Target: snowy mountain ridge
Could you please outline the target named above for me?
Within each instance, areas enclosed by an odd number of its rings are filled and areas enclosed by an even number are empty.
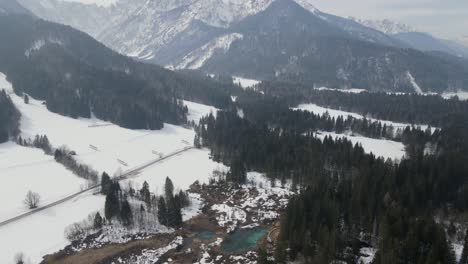
[[[365,26],[385,33],[391,35],[401,33],[405,33],[418,31],[416,29],[409,25],[397,22],[387,19],[378,20],[362,19],[357,18],[353,17],[348,17],[351,19]]]
[[[45,19],[74,27],[87,33],[120,53],[142,60],[151,60],[164,65],[173,64],[206,45],[228,32],[220,32],[232,24],[238,22],[247,17],[265,10],[274,0],[167,0],[163,1],[141,0],[19,0],[20,3],[40,17]],[[294,0],[306,9],[314,13],[318,11],[309,0]],[[176,55],[165,59],[168,53]],[[182,45],[180,41],[189,41]],[[177,46],[177,49],[170,49]]]

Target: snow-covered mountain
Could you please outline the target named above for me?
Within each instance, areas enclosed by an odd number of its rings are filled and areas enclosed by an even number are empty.
[[[382,32],[404,43],[409,47],[426,52],[443,52],[454,56],[468,58],[468,48],[464,47],[458,43],[448,40],[437,38],[429,33],[420,31],[409,25],[393,21],[388,19],[378,20],[372,20],[360,19],[351,17],[351,19],[365,26]]]
[[[247,17],[257,14],[269,7],[274,0],[168,0],[162,1],[144,0],[18,0],[37,15],[45,19],[71,26],[86,32],[103,43],[117,51],[135,58],[163,65],[178,65],[184,62],[187,56],[191,57],[195,54],[200,54],[201,58],[213,53],[213,49],[206,49],[207,46],[216,47],[224,44],[216,42],[232,39],[226,37],[235,33],[229,30],[232,25],[239,22]],[[391,46],[399,46],[399,42],[375,30],[370,29],[352,21],[320,12],[313,4],[311,0],[294,0],[301,6],[318,17],[331,23],[345,30],[358,39]],[[201,54],[199,50],[210,50],[210,52]]]
[[[388,19],[376,20],[362,19],[351,17],[349,18],[365,26],[385,33],[391,35],[401,33],[416,32],[417,30],[411,26],[401,23],[393,21]]]
[[[397,91],[414,90],[407,73],[411,73],[417,83],[422,83],[422,90],[443,90],[450,83],[456,83],[464,74],[457,61],[444,68],[438,65],[445,65],[438,55],[423,54],[407,48],[418,49],[425,52],[434,49],[420,45],[416,38],[397,38],[395,34],[412,34],[410,27],[384,20],[373,24],[324,13],[314,7],[311,0],[119,0],[107,5],[97,4],[81,3],[86,0],[17,0],[39,17],[71,26],[86,32],[115,51],[140,60],[177,69],[200,69],[207,72],[263,79],[296,80],[311,83],[315,82],[327,85],[348,86]],[[435,50],[446,52],[451,48]]]

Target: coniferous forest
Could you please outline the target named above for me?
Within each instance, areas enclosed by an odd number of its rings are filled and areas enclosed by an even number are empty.
[[[350,93],[345,93],[340,91],[326,90],[319,90],[315,89],[311,86],[302,85],[293,83],[279,83],[265,82],[258,85],[257,89],[268,95],[283,98],[287,102],[289,106],[294,107],[302,103],[314,103],[324,107],[357,113],[379,119],[414,124],[427,124],[436,127],[443,126],[447,117],[457,115],[462,116],[468,120],[468,101],[464,101],[453,98],[449,100],[443,98],[439,95],[433,94],[424,95],[412,94],[393,94],[381,92],[377,93],[372,92]]]
[[[290,200],[288,207],[282,218],[280,238],[276,249],[275,264],[299,259],[307,263],[330,263],[336,259],[355,264],[364,244],[379,249],[373,263],[455,263],[454,253],[448,241],[448,235],[440,221],[436,222],[436,215],[441,218],[462,214],[468,209],[468,120],[459,115],[450,115],[444,121],[442,129],[431,132],[408,127],[401,132],[399,139],[405,144],[406,156],[402,161],[385,160],[364,152],[363,148],[344,139],[334,139],[326,136],[322,141],[314,135],[316,130],[336,130],[345,120],[332,120],[328,117],[320,117],[307,113],[289,110],[286,103],[275,97],[261,96],[261,98],[239,96],[237,100],[238,108],[242,109],[242,119],[236,109],[217,113],[217,117],[209,116],[203,119],[197,129],[196,145],[209,147],[214,160],[232,165],[226,179],[238,184],[245,182],[244,171],[256,171],[263,172],[272,179],[292,182],[292,188],[300,191],[298,196]],[[374,133],[369,127],[359,129],[348,124],[345,129],[355,130],[368,135]],[[362,125],[360,121],[350,119],[348,123]],[[376,136],[383,137],[381,127]]]
[[[19,131],[19,125],[20,113],[15,107],[11,99],[3,89],[0,92],[0,144],[14,138],[18,135]]]

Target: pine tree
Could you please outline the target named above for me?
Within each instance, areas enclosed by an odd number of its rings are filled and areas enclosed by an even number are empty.
[[[140,191],[140,196],[142,201],[143,200],[146,204],[149,212],[151,209],[151,195],[149,187],[149,184],[145,181]]]
[[[108,194],[112,184],[112,181],[109,175],[105,172],[104,171],[101,177],[101,193],[105,195],[107,195]]]
[[[129,203],[127,199],[125,198],[122,202],[122,204],[120,212],[120,219],[122,223],[124,226],[128,226],[132,224],[133,220],[133,216],[131,208]]]
[[[119,200],[120,192],[120,186],[118,182],[112,182],[108,193],[106,196],[105,207],[105,216],[108,221],[111,221],[111,219],[117,216],[119,216],[120,212],[120,198]]]
[[[166,177],[165,186],[165,196],[166,200],[168,200],[173,199],[174,193],[174,186],[171,179],[168,177]]]
[[[94,218],[94,222],[93,227],[94,225],[94,229],[101,229],[103,224],[103,220],[99,212],[97,212]]]
[[[158,219],[160,223],[160,224],[168,226],[168,214],[166,204],[164,197],[161,196],[158,201]]]

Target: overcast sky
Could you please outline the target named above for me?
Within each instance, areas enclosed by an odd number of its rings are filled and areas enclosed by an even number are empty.
[[[468,0],[310,0],[317,8],[322,11],[342,16],[352,16],[361,18],[378,19],[388,18],[400,22],[408,24],[419,30],[429,32],[440,37],[455,39],[464,36],[468,36]]]

